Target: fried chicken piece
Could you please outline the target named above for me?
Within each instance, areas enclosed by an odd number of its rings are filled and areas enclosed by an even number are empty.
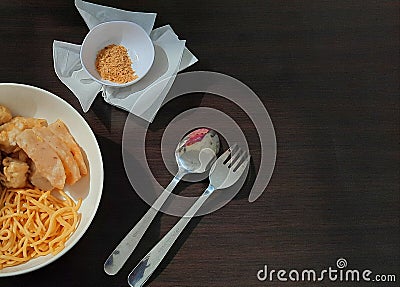
[[[0,105],[0,125],[1,125],[11,120],[12,119],[12,115],[10,111],[7,107]]]
[[[23,131],[35,127],[47,126],[47,121],[44,119],[30,118],[20,117],[18,116],[13,118],[8,122],[0,126],[0,150],[6,153],[10,153],[15,152],[19,150],[16,140],[17,136]]]
[[[12,188],[22,188],[26,186],[27,182],[29,166],[27,163],[11,157],[5,157],[2,162],[4,167],[4,174],[0,174],[0,179],[2,183],[5,187]]]

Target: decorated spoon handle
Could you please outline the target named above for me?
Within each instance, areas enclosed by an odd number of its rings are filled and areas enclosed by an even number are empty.
[[[138,244],[144,234],[160,209],[167,199],[177,184],[185,174],[183,171],[179,171],[172,181],[169,184],[162,193],[153,204],[152,206],[135,226],[131,230],[119,244],[106,260],[104,264],[104,270],[107,274],[111,275],[115,275],[122,267],[134,250]]]

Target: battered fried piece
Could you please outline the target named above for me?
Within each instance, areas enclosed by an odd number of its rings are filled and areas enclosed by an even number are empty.
[[[51,148],[49,144],[35,134],[32,129],[26,129],[17,136],[16,140],[19,147],[24,150],[27,155],[34,163],[36,167],[36,171],[43,177],[49,181],[53,188],[63,189],[65,182],[66,177],[64,168],[61,160],[55,151]],[[40,186],[36,186],[40,188]]]
[[[36,187],[40,188],[42,190],[51,190],[54,188],[48,179],[47,179],[38,172],[35,164],[31,160],[30,168],[30,172],[29,179],[32,184]]]
[[[12,119],[12,115],[10,111],[7,107],[0,105],[0,125],[1,125],[11,120]]]
[[[64,122],[58,119],[57,121],[49,125],[48,128],[64,142],[68,147],[78,165],[80,172],[82,176],[86,175],[88,171],[80,148],[73,138]]]
[[[16,140],[17,136],[23,131],[35,127],[47,126],[47,122],[45,119],[29,118],[22,117],[16,116],[6,123],[0,126],[0,150],[6,153],[10,153],[15,152],[19,150]]]
[[[33,128],[34,133],[39,137],[49,144],[51,148],[55,151],[61,160],[62,161],[66,176],[66,183],[71,184],[75,183],[77,181],[81,178],[80,171],[78,165],[68,147],[60,138],[53,133],[51,131],[48,127],[41,127],[37,128]]]
[[[4,174],[0,174],[0,179],[2,183],[5,187],[12,188],[21,188],[27,186],[27,180],[29,167],[27,163],[11,157],[5,157],[2,162],[4,167]]]

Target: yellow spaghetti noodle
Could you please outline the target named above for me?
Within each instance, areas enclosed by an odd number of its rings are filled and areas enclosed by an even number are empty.
[[[80,214],[77,212],[81,204],[81,199],[76,203],[64,192],[60,190],[54,191],[42,191],[38,189],[7,189],[2,192],[0,190],[0,269],[9,266],[14,266],[25,262],[33,258],[49,254],[56,254],[63,249],[67,240],[75,230],[80,220]]]

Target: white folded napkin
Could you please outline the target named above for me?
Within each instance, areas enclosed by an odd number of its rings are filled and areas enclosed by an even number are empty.
[[[169,25],[152,30],[156,15],[155,13],[132,12],[76,0],[75,4],[79,12],[90,29],[103,22],[118,20],[130,21],[139,25],[149,34],[155,49],[155,58],[152,66],[148,73],[138,82],[130,86],[122,88],[103,86],[90,78],[81,65],[80,56],[80,45],[54,40],[53,51],[54,69],[58,77],[74,94],[78,99],[84,112],[88,111],[96,96],[101,90],[105,101],[110,104],[126,110],[151,122],[161,105],[177,73],[194,64],[198,60],[185,46],[185,40],[180,40]]]

